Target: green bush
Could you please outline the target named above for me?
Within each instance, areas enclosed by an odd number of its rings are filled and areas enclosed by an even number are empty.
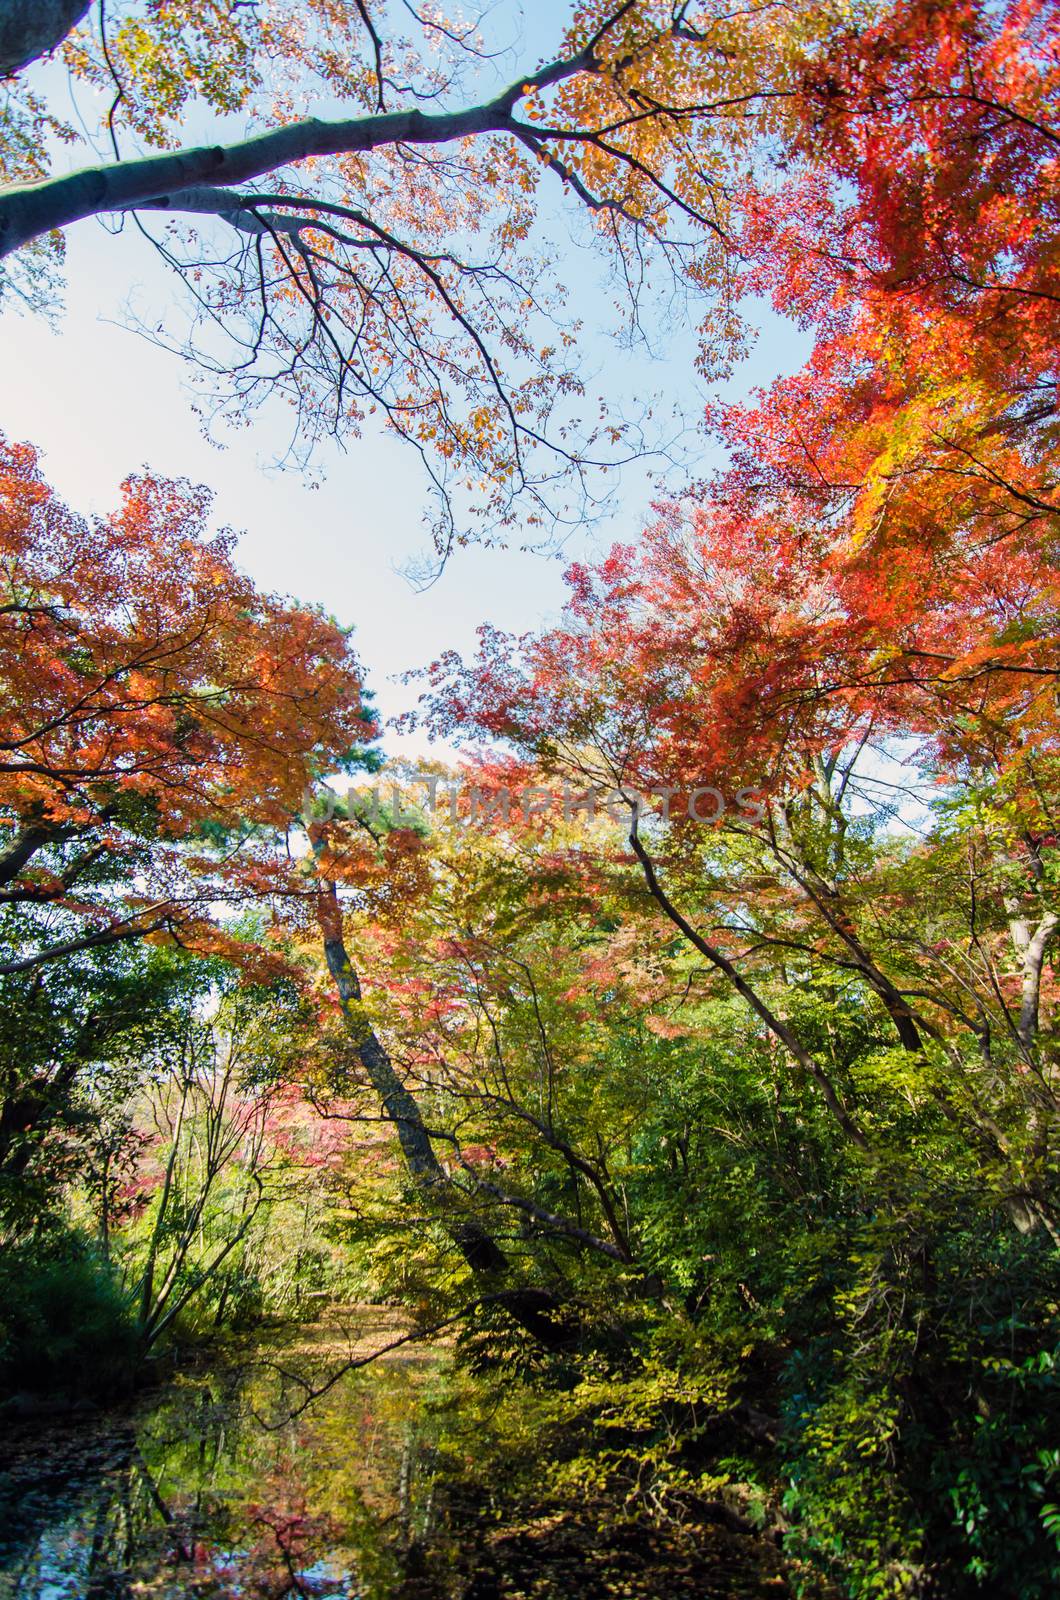
[[[132,1381],[139,1355],[138,1340],[121,1288],[108,1265],[88,1242],[73,1234],[65,1234],[43,1246],[39,1243],[9,1252],[0,1264],[0,1392],[31,1391],[67,1395],[107,1395],[125,1387]]]

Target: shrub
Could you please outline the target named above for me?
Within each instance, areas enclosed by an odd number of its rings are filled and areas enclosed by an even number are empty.
[[[0,1392],[22,1390],[67,1395],[106,1395],[126,1387],[134,1375],[139,1353],[136,1332],[114,1273],[92,1245],[75,1233],[65,1233],[43,1245],[39,1242],[8,1252],[0,1264]]]

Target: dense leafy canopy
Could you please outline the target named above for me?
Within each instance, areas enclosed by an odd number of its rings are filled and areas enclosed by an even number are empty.
[[[0,441],[0,683],[7,713],[2,738],[0,812],[7,826],[0,870],[1,904],[85,922],[75,944],[105,943],[147,930],[179,931],[185,920],[199,918],[217,883],[196,882],[214,866],[193,860],[192,843],[221,848],[258,829],[283,830],[298,809],[303,788],[321,772],[352,761],[371,726],[359,695],[359,670],[346,634],[322,613],[262,594],[232,565],[232,536],[207,533],[209,495],[199,487],[144,477],[127,481],[118,513],[89,522],[69,511],[42,479],[33,450]],[[33,955],[12,956],[4,971],[49,957],[48,937]]]

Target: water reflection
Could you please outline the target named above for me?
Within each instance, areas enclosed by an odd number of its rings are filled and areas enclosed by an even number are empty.
[[[437,1357],[392,1360],[351,1373],[305,1409],[298,1378],[336,1367],[342,1352],[328,1347],[291,1353],[259,1352],[221,1368],[190,1373],[168,1386],[123,1418],[88,1419],[75,1426],[11,1430],[0,1466],[0,1600],[130,1600],[134,1597],[269,1597],[304,1596],[375,1600],[396,1593],[407,1548],[426,1535],[430,1496],[418,1496],[417,1458],[427,1446],[416,1435],[417,1408]]]
[[[0,1600],[435,1600],[615,1600],[779,1600],[791,1591],[777,1546],[701,1519],[663,1526],[591,1494],[557,1496],[543,1472],[534,1429],[516,1392],[503,1407],[496,1392],[455,1380],[445,1352],[413,1345],[342,1377],[310,1403],[307,1393],[341,1368],[343,1359],[392,1342],[395,1329],[384,1313],[360,1321],[349,1333],[323,1328],[300,1340],[238,1352],[222,1364],[190,1369],[122,1414],[0,1431]],[[817,1593],[803,1574],[801,1593]]]

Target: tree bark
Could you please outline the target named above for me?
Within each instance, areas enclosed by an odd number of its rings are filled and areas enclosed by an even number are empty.
[[[89,0],[0,0],[0,79],[12,76],[57,47],[83,18],[89,9]]]
[[[0,884],[6,885],[19,875],[39,851],[46,845],[64,837],[64,833],[42,822],[33,821],[25,825],[5,851],[0,856]]]
[[[1060,921],[1056,913],[1047,910],[1033,929],[1026,919],[1015,917],[1010,920],[1009,929],[1014,949],[1021,964],[1021,1002],[1017,1031],[1020,1042],[1026,1051],[1032,1051],[1038,1034],[1041,978],[1046,952]]]

